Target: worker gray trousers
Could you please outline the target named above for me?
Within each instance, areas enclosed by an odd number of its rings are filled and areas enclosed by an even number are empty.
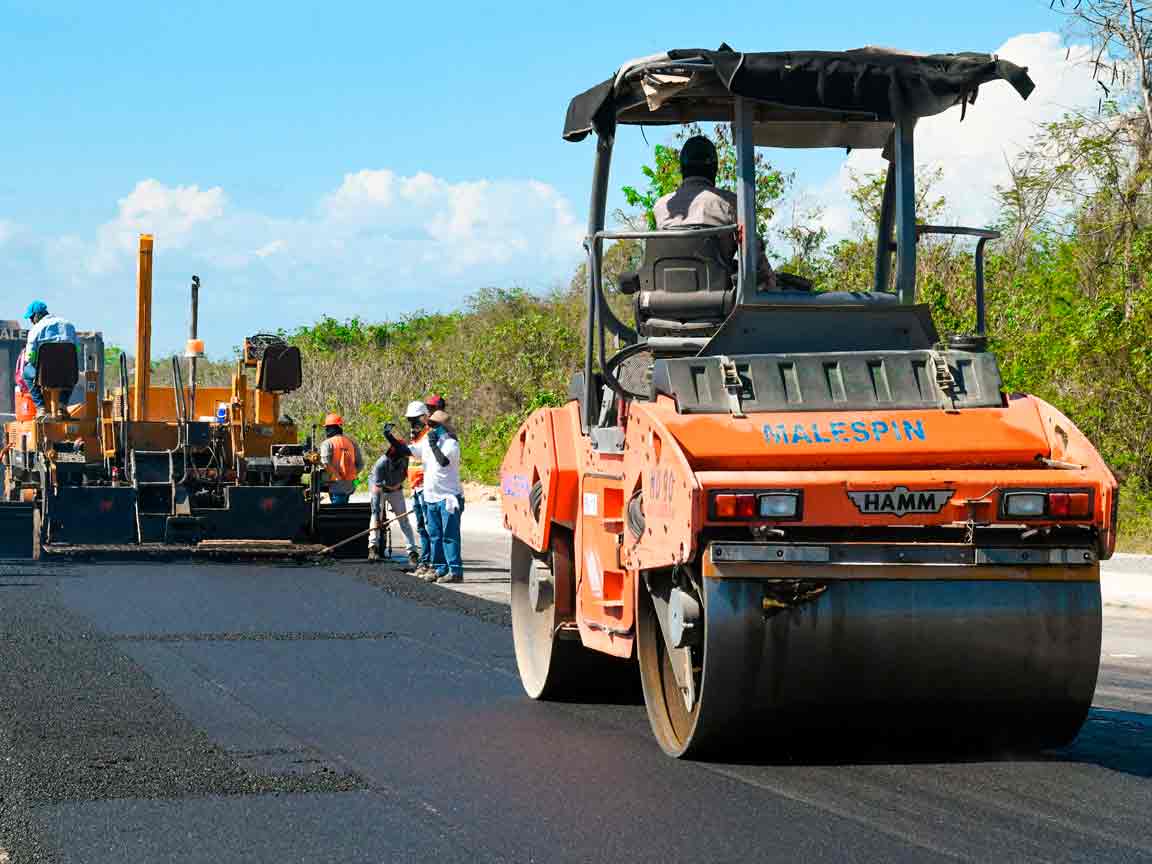
[[[407,512],[407,504],[402,490],[388,491],[380,490],[371,496],[371,513],[369,541],[369,548],[378,548],[380,541],[380,525],[385,519],[384,507],[385,503],[394,516],[401,514],[406,514],[397,520],[406,541],[408,552],[419,551],[416,542]]]

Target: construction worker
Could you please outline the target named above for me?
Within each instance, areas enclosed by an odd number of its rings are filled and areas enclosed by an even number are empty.
[[[394,446],[390,446],[385,454],[378,459],[369,472],[371,513],[368,560],[375,561],[380,559],[380,527],[386,515],[385,504],[399,524],[407,544],[407,552],[410,563],[418,564],[420,555],[408,516],[408,511],[403,492],[410,458]]]
[[[414,574],[427,581],[430,574],[434,575],[431,558],[431,543],[426,524],[426,511],[423,495],[424,477],[423,462],[419,459],[411,459],[408,465],[408,480],[412,493],[411,511],[415,516],[417,532],[420,539],[420,553]],[[426,419],[430,413],[425,402],[414,400],[407,407],[405,412],[410,431],[409,442],[419,442],[427,433]]]
[[[51,314],[43,301],[36,300],[29,304],[25,316],[32,324],[28,336],[22,359],[22,377],[24,386],[36,406],[38,416],[44,414],[44,401],[41,389],[35,382],[37,372],[36,367],[40,346],[46,343],[57,342],[65,342],[76,345],[77,339],[74,325],[62,317]]]
[[[394,438],[389,427],[384,428],[390,444],[422,460],[424,471],[424,484],[423,495],[426,508],[426,524],[431,544],[431,557],[435,581],[443,583],[461,582],[463,578],[460,525],[464,504],[464,499],[460,476],[460,448],[458,440],[450,428],[448,414],[438,409],[427,419],[428,433],[420,440],[407,445]],[[434,578],[425,577],[429,582]]]
[[[686,227],[723,226],[737,223],[737,197],[733,192],[716,187],[718,160],[715,145],[706,136],[698,135],[687,139],[681,149],[679,158],[682,177],[682,183],[676,191],[658,199],[652,209],[658,230],[665,230]],[[758,269],[760,290],[772,290],[776,288],[775,275],[765,255],[763,239],[758,237],[759,256]],[[737,237],[722,234],[716,238],[722,260],[732,273],[736,272]]]
[[[355,486],[357,476],[364,466],[361,449],[353,439],[345,435],[343,431],[344,420],[339,414],[330,413],[324,418],[325,438],[320,447],[320,460],[325,469],[326,483],[332,504],[341,505],[347,504]]]

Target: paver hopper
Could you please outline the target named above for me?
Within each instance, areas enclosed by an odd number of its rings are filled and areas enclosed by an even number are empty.
[[[568,697],[611,672],[597,658],[637,661],[652,729],[664,751],[677,757],[850,730],[1022,746],[1056,746],[1075,736],[1093,699],[1102,627],[1098,563],[1114,551],[1117,492],[1115,480],[1093,447],[1065,416],[1033,395],[1006,394],[985,334],[983,252],[995,231],[916,225],[913,147],[917,119],[973,102],[979,87],[1003,79],[1026,98],[1034,86],[1023,69],[984,54],[922,56],[870,49],[846,52],[744,53],[721,50],[679,50],[625,64],[611,78],[571,100],[563,137],[575,142],[595,133],[596,159],[590,210],[587,356],[566,405],[534,412],[515,436],[502,466],[503,510],[511,532],[514,639],[521,678],[530,697]],[[889,165],[879,222],[874,284],[816,293],[781,275],[779,291],[757,290],[754,152],[756,146],[881,148]],[[737,224],[668,231],[614,231],[604,228],[610,161],[617,126],[699,122],[730,122],[737,153]],[[941,336],[916,293],[916,239],[931,231],[976,238],[975,318],[970,332]],[[620,322],[606,300],[601,261],[606,240],[643,239],[641,271],[621,279],[620,291],[636,295],[636,327]],[[718,275],[712,238],[734,234],[740,251],[734,276]],[[622,363],[647,356],[644,384],[623,382]],[[608,356],[613,334],[625,347]]]

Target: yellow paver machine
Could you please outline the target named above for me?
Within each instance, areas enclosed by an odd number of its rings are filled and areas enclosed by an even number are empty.
[[[297,423],[281,413],[281,398],[302,386],[302,359],[299,349],[278,336],[262,334],[246,338],[229,386],[198,387],[196,366],[204,346],[197,334],[199,280],[193,276],[191,330],[185,364],[173,357],[170,384],[153,387],[150,358],[153,237],[140,235],[137,296],[137,361],[131,374],[124,354],[109,376],[120,385],[101,393],[104,358],[86,355],[84,370],[76,347],[69,343],[42,344],[38,352],[37,379],[45,396],[44,414],[7,423],[2,444],[3,501],[0,505],[0,557],[45,557],[102,553],[285,554],[313,554],[364,529],[369,517],[367,505],[320,504],[318,456],[312,437],[300,442]],[[84,400],[67,404],[78,383],[83,383]],[[353,544],[345,544],[344,554],[364,552]]]

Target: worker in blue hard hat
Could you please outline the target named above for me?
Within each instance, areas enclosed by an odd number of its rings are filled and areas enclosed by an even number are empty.
[[[51,342],[67,342],[76,346],[77,342],[75,326],[66,319],[50,313],[45,301],[36,300],[29,304],[25,316],[32,323],[24,350],[22,376],[24,385],[37,408],[38,415],[44,414],[44,399],[40,388],[36,383],[36,367],[40,345]]]

